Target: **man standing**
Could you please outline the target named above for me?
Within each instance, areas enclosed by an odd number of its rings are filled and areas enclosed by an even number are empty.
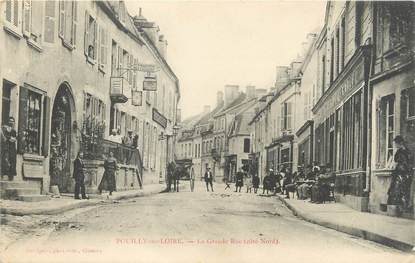
[[[16,169],[16,164],[17,148],[16,150],[17,133],[14,127],[15,121],[13,117],[9,117],[8,125],[3,125],[1,132],[1,150],[2,148],[1,157],[1,176],[7,175],[9,180],[11,182],[16,174],[17,174]]]
[[[77,157],[74,162],[74,167],[73,176],[75,180],[75,194],[74,198],[76,199],[80,199],[79,195],[81,192],[82,198],[83,199],[89,199],[86,195],[85,191],[84,174],[84,170],[83,153],[79,152]]]
[[[210,183],[212,193],[213,191],[213,185],[212,180],[213,182],[213,176],[210,168],[208,167],[206,172],[205,173],[204,177],[205,179],[207,190],[209,193],[209,187],[208,187]]]

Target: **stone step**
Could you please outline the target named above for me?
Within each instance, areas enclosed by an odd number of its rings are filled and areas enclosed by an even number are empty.
[[[28,202],[37,202],[50,200],[50,197],[45,195],[41,195],[37,194],[38,195],[22,195],[18,197],[18,200]]]
[[[8,198],[14,198],[23,195],[33,195],[40,194],[40,190],[36,188],[7,188],[5,191],[5,197]]]
[[[10,181],[0,180],[0,187],[1,189],[14,188],[29,188],[34,187],[29,182],[23,181]]]

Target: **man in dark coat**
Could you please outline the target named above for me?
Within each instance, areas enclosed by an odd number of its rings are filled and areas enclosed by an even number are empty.
[[[74,165],[73,176],[75,180],[75,191],[74,198],[76,199],[80,199],[79,195],[81,191],[82,199],[89,199],[86,195],[85,191],[84,174],[84,170],[83,153],[79,152],[77,157],[74,162]]]
[[[238,188],[239,188],[239,192],[240,192],[243,185],[244,172],[243,174],[241,167],[238,172],[236,174],[236,182],[235,184],[236,188],[235,192],[238,192]]]
[[[209,193],[209,186],[208,188],[209,184],[211,186],[211,190],[213,193],[213,176],[210,168],[207,168],[207,170],[204,175],[204,177],[206,184],[207,190]]]
[[[16,147],[17,137],[17,133],[14,127],[15,121],[13,117],[10,117],[8,124],[3,126],[1,132],[1,176],[7,175],[9,180],[12,181],[14,177],[17,174],[16,169],[16,161],[17,151]]]

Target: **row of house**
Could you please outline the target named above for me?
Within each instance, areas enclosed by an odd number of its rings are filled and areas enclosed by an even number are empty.
[[[358,210],[386,214],[387,208],[387,193],[391,179],[391,167],[388,166],[395,151],[391,140],[397,135],[402,135],[410,151],[415,152],[415,73],[414,61],[415,41],[415,6],[413,2],[368,2],[335,1],[327,3],[324,25],[320,32],[308,34],[305,53],[286,67],[277,67],[277,74],[273,93],[266,97],[266,104],[256,114],[250,123],[252,127],[252,151],[251,160],[259,165],[258,173],[262,178],[269,168],[276,170],[289,166],[294,173],[300,167],[317,164],[332,168],[336,175],[335,192],[335,199]],[[413,219],[414,211],[403,215]],[[414,185],[411,190],[413,200]]]
[[[159,32],[158,26],[141,15],[131,16],[123,1],[50,1],[10,0],[0,2],[0,64],[2,124],[6,124],[10,116],[16,118],[18,137],[17,176],[14,181],[23,181],[45,194],[49,191],[49,186],[57,185],[61,192],[72,192],[74,183],[71,177],[74,159],[81,149],[87,157],[86,179],[88,191],[95,191],[102,175],[102,154],[108,154],[108,148],[123,148],[116,143],[108,141],[111,131],[115,129],[120,136],[124,136],[130,131],[139,138],[138,142],[143,168],[141,178],[137,178],[134,172],[136,168],[125,164],[117,174],[117,189],[137,188],[139,179],[140,184],[158,183],[164,180],[166,164],[173,159],[173,128],[176,123],[177,104],[180,98],[179,80],[167,62],[167,42]]]
[[[251,144],[249,122],[255,114],[255,109],[258,108],[260,98],[266,93],[266,89],[257,89],[253,86],[247,86],[245,91],[240,91],[238,85],[225,85],[224,92],[220,91],[217,94],[217,100],[214,110],[208,106],[204,106],[204,110],[201,114],[188,118],[179,124],[181,128],[178,134],[176,148],[176,161],[192,164],[192,167],[195,178],[202,180],[207,168],[211,168],[216,182],[230,181],[234,181],[237,169],[248,163]]]

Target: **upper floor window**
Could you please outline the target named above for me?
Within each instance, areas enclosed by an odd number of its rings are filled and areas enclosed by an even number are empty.
[[[27,0],[23,2],[23,35],[28,39],[29,43],[34,44],[38,47],[41,43],[43,13],[44,3],[43,1],[35,1]]]
[[[109,41],[108,37],[108,33],[104,26],[101,26],[100,24],[99,31],[99,52],[98,61],[99,69],[105,71],[107,67],[107,61]]]
[[[76,44],[77,24],[78,19],[77,12],[77,1],[59,1],[59,36],[62,40],[62,43],[67,47],[71,49],[75,48]]]
[[[282,104],[281,103],[280,120],[281,126],[280,126],[282,131],[291,130],[292,130],[292,102],[287,101]]]
[[[97,58],[97,25],[95,17],[94,19],[86,10],[85,23],[85,34],[84,38],[85,48],[84,52],[88,59],[93,60],[90,62],[94,62]]]
[[[17,0],[6,0],[5,2],[6,6],[5,11],[5,23],[6,27],[16,34],[20,35],[19,32],[20,16],[19,18],[20,14],[21,2]]]

